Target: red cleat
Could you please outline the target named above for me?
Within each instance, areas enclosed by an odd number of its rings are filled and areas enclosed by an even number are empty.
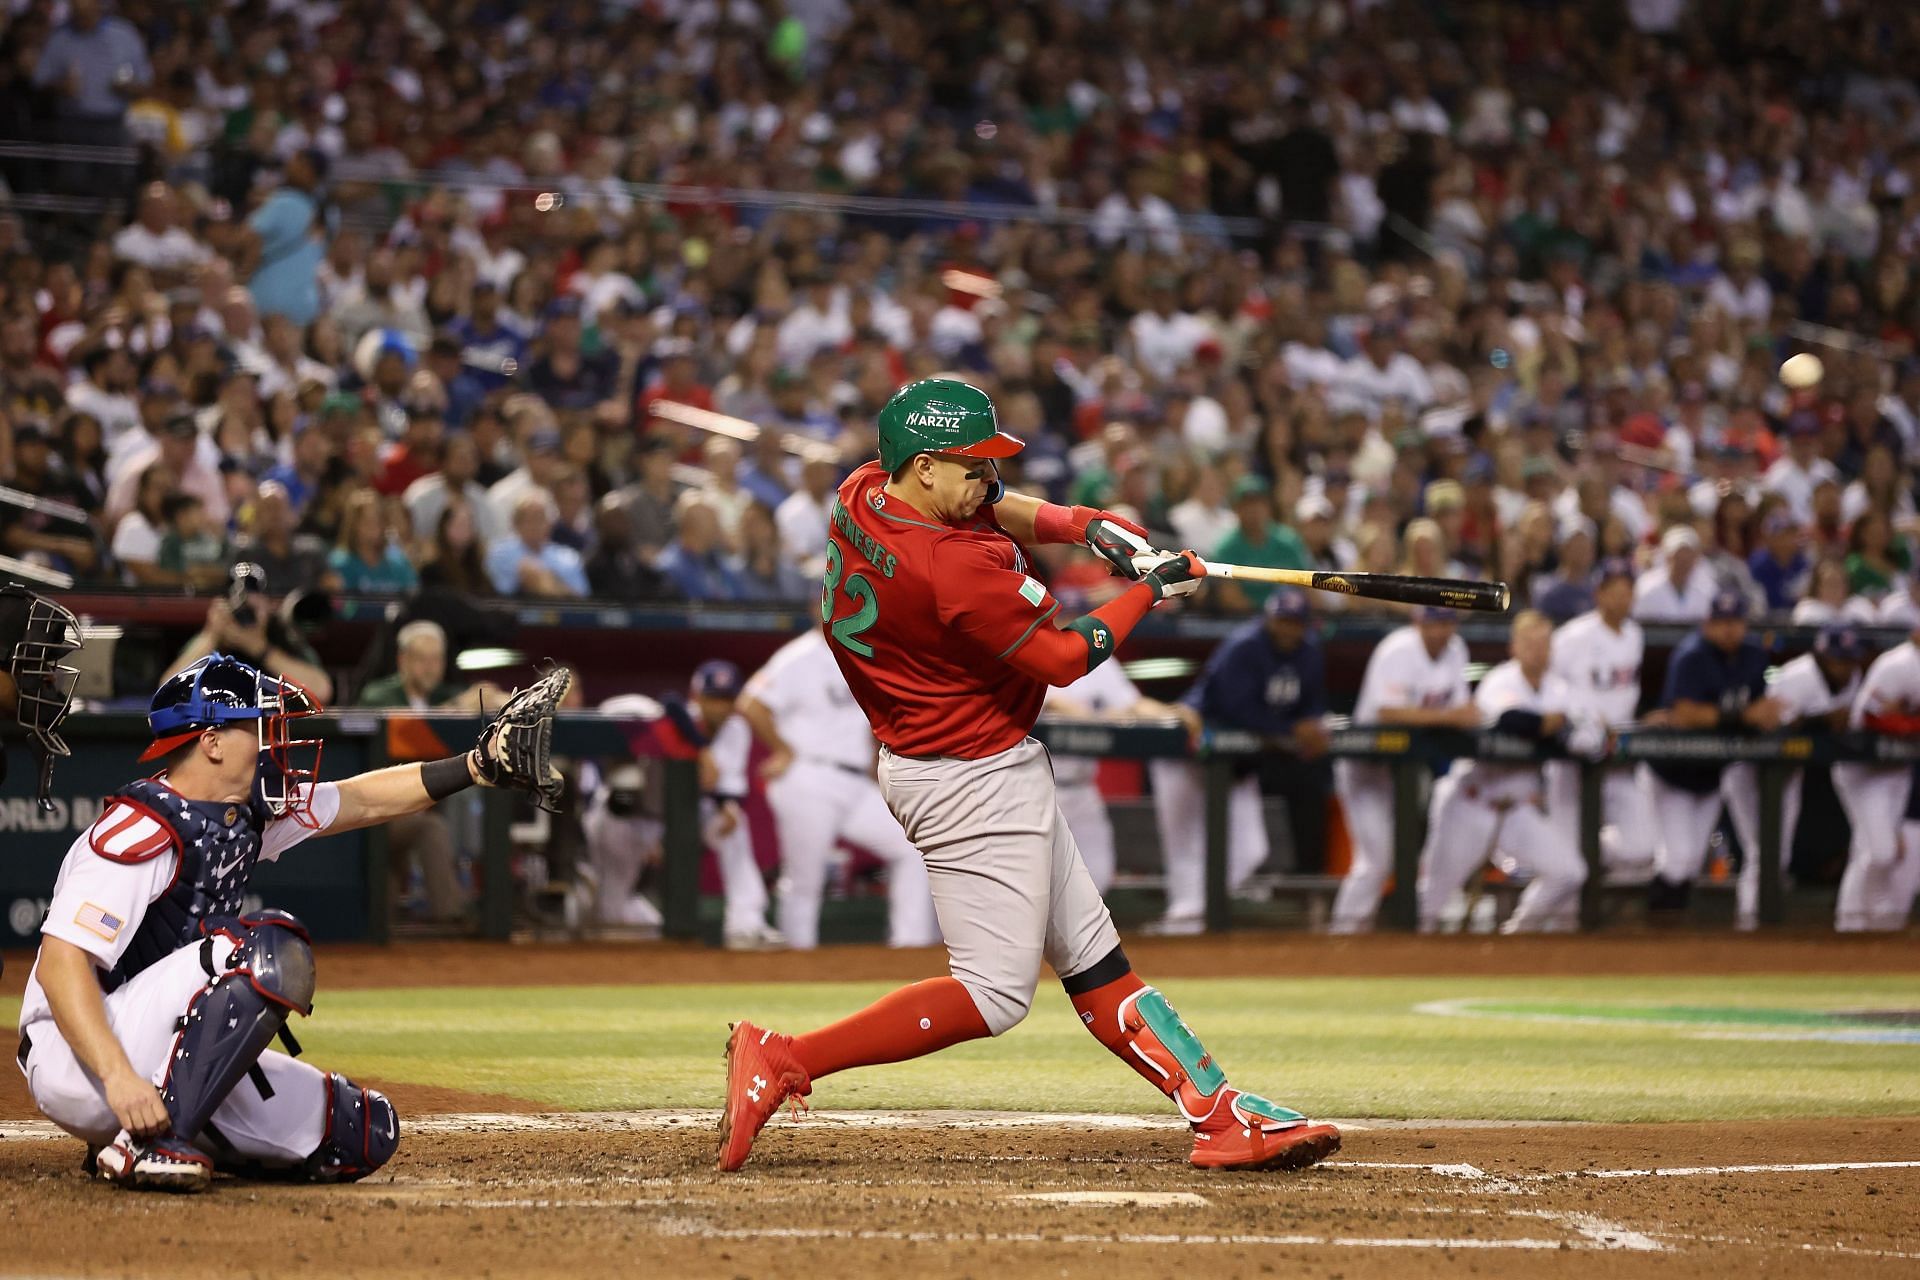
[[[791,1038],[744,1021],[732,1025],[726,1051],[727,1071],[726,1093],[719,1125],[718,1169],[729,1172],[738,1170],[748,1161],[755,1138],[784,1102],[791,1098],[796,1116],[807,1109],[803,1099],[811,1091],[810,1077],[791,1052]]]
[[[1342,1140],[1338,1129],[1333,1125],[1312,1123],[1299,1113],[1280,1107],[1256,1095],[1229,1088],[1206,1120],[1194,1125],[1195,1144],[1189,1161],[1196,1167],[1249,1170],[1267,1169],[1298,1170],[1316,1163],[1338,1151]]]

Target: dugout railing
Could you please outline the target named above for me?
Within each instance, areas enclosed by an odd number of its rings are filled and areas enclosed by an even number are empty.
[[[1920,741],[1864,734],[1782,734],[1740,736],[1660,730],[1623,731],[1606,761],[1582,761],[1581,842],[1590,872],[1582,898],[1581,926],[1595,928],[1601,922],[1600,787],[1607,765],[1660,760],[1755,764],[1759,791],[1759,846],[1760,922],[1776,926],[1784,920],[1782,795],[1793,769],[1845,760],[1904,766],[1920,762]],[[148,737],[144,717],[128,713],[73,717],[63,731],[75,750],[56,773],[55,812],[42,814],[24,794],[8,795],[0,808],[0,905],[0,946],[31,946],[60,858],[107,792],[138,773],[135,758]],[[663,855],[658,884],[665,936],[689,940],[701,934],[699,796],[695,762],[672,736],[654,733],[656,721],[571,710],[556,718],[555,754],[576,759],[650,759],[660,769]],[[1415,921],[1414,888],[1426,827],[1425,780],[1447,762],[1463,758],[1514,761],[1566,758],[1554,749],[1498,733],[1347,725],[1331,732],[1330,755],[1388,764],[1394,795],[1394,885],[1383,903],[1381,920],[1389,928],[1411,929]],[[1234,927],[1227,887],[1227,800],[1236,762],[1285,751],[1240,731],[1210,730],[1197,745],[1173,722],[1120,723],[1045,717],[1034,732],[1056,754],[1130,759],[1191,758],[1203,767],[1206,801],[1206,923],[1210,932]],[[389,938],[389,857],[385,832],[378,827],[336,838],[334,857],[288,859],[294,870],[271,868],[264,887],[283,905],[314,918],[323,937]],[[473,739],[484,722],[466,714],[342,711],[315,724],[328,752],[326,774],[334,778],[402,759],[449,753]],[[501,941],[512,935],[519,892],[513,869],[514,794],[484,791],[477,867],[478,933]]]
[[[1760,871],[1759,919],[1762,925],[1779,925],[1785,917],[1781,869],[1785,861],[1782,800],[1787,779],[1796,768],[1847,761],[1909,766],[1920,761],[1920,741],[1865,734],[1793,734],[1737,735],[1647,729],[1622,731],[1606,760],[1577,760],[1581,771],[1580,845],[1589,870],[1581,901],[1581,928],[1592,929],[1601,924],[1605,878],[1601,860],[1601,785],[1607,767],[1645,762],[1753,763],[1759,788],[1759,849],[1742,852],[1758,859]],[[1381,920],[1389,928],[1412,929],[1416,923],[1415,885],[1427,824],[1425,778],[1451,761],[1468,758],[1507,762],[1571,758],[1558,749],[1496,732],[1358,725],[1332,730],[1328,755],[1386,763],[1392,779],[1394,824],[1393,885],[1382,905]],[[1134,759],[1194,759],[1203,767],[1206,801],[1206,925],[1209,932],[1225,931],[1234,925],[1228,888],[1227,799],[1236,761],[1286,750],[1238,730],[1208,730],[1196,748],[1182,727],[1173,723],[1117,723],[1045,717],[1034,734],[1058,754]]]

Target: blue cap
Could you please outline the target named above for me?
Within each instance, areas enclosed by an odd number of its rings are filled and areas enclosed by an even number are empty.
[[[1865,649],[1864,640],[1855,626],[1842,622],[1829,622],[1821,627],[1813,647],[1815,654],[1846,661],[1857,661],[1864,657]]]
[[[1452,609],[1442,606],[1422,605],[1413,607],[1412,619],[1415,623],[1438,622],[1454,623],[1458,621],[1457,613]]]
[[[1305,591],[1293,586],[1281,585],[1275,587],[1266,599],[1264,608],[1267,617],[1304,621],[1310,616],[1310,602]]]
[[[1750,611],[1748,599],[1738,591],[1723,590],[1716,593],[1711,602],[1708,614],[1709,620],[1721,620],[1737,618],[1743,620],[1748,619]]]
[[[701,664],[694,671],[691,682],[691,692],[694,697],[734,698],[739,695],[743,686],[743,678],[740,669],[734,663],[714,658]]]
[[[1603,583],[1616,578],[1625,578],[1632,582],[1637,576],[1632,562],[1628,557],[1615,556],[1602,559],[1598,569],[1597,582]]]
[[[563,295],[552,300],[545,309],[544,316],[548,320],[565,317],[580,318],[583,312],[582,301],[577,295]]]

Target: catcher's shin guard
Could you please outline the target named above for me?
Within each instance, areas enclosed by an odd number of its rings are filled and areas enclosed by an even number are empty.
[[[175,1039],[161,1091],[176,1138],[194,1142],[220,1106],[286,1024],[290,1012],[310,1013],[314,986],[313,958],[304,926],[289,914],[272,910],[243,917],[209,920],[200,958],[210,977],[209,984],[192,998]],[[215,971],[212,960],[214,938],[223,935],[237,943],[224,970]]]
[[[379,1091],[360,1087],[336,1073],[327,1074],[329,1112],[326,1131],[320,1146],[306,1160],[306,1174],[315,1182],[350,1182],[359,1180],[383,1166],[397,1150],[399,1135],[397,1113],[389,1100]]]

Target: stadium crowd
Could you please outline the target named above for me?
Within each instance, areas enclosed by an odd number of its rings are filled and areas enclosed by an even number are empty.
[[[1913,467],[1920,462],[1920,89],[1920,9],[1855,0],[1779,6],[1712,0],[1448,7],[1399,2],[1188,4],[991,0],[912,6],[850,0],[652,0],[622,6],[441,0],[180,6],[33,0],[4,18],[0,170],[16,198],[35,192],[104,212],[0,220],[0,477],[39,502],[0,502],[0,550],[102,583],[217,590],[236,555],[264,565],[273,588],[705,601],[803,599],[814,587],[834,484],[873,451],[873,414],[903,380],[954,369],[994,394],[1005,427],[1030,442],[1008,478],[1067,500],[1132,508],[1169,543],[1234,562],[1503,578],[1554,619],[1591,608],[1597,563],[1632,556],[1639,617],[1698,621],[1724,587],[1773,617],[1920,622]],[[1799,393],[1778,382],[1781,360],[1804,349],[1824,358],[1826,379]],[[1107,590],[1093,562],[1048,563],[1061,594]],[[1206,607],[1250,611],[1261,593],[1224,583]]]

